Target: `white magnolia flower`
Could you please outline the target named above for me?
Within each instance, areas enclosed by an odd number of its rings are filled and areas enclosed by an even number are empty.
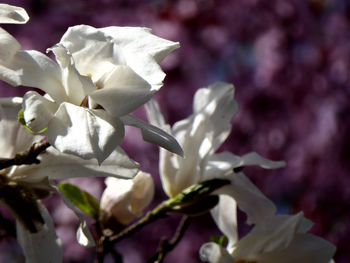
[[[164,191],[169,197],[173,197],[189,186],[203,181],[215,178],[229,179],[232,184],[224,187],[215,193],[221,195],[219,204],[212,212],[215,220],[217,214],[228,213],[230,217],[235,217],[236,201],[242,210],[248,214],[248,223],[257,223],[267,219],[275,213],[275,206],[250,181],[243,173],[235,173],[232,169],[252,165],[257,165],[268,169],[282,167],[285,162],[274,162],[263,158],[256,153],[250,153],[240,157],[227,152],[215,154],[215,152],[225,140],[231,131],[231,120],[238,110],[237,103],[234,98],[234,85],[223,83],[216,83],[206,88],[199,89],[195,95],[193,105],[193,114],[187,118],[174,124],[171,130],[166,124],[158,106],[155,101],[148,103],[147,107],[149,118],[153,124],[161,127],[174,136],[183,148],[184,152],[184,158],[175,155],[160,149],[160,174]],[[231,202],[230,209],[221,211],[221,202]],[[231,228],[230,222],[227,227],[224,222],[217,222],[221,228]],[[234,198],[226,198],[227,194]]]
[[[98,176],[116,176],[122,178],[131,178],[136,175],[138,168],[138,164],[128,158],[124,152],[119,148],[113,151],[112,153],[101,166],[94,160],[84,160],[75,156],[64,154],[49,146],[45,152],[41,153],[38,157],[40,164],[14,166],[0,170],[1,186],[18,187],[13,189],[22,189],[35,198],[37,194],[46,193],[55,189],[50,181],[75,177]],[[13,158],[16,153],[28,150],[31,145],[35,142],[39,142],[43,137],[29,133],[17,120],[17,115],[20,108],[16,103],[11,104],[11,101],[18,102],[20,98],[14,99],[1,99],[0,104],[2,111],[2,118],[0,122],[0,158]],[[37,233],[31,233],[19,225],[18,238],[28,262],[48,262],[50,261],[42,259],[43,255],[49,256],[51,252],[38,254],[44,242],[48,247],[52,243],[52,253],[59,254],[57,242],[53,242],[52,237],[54,232],[51,221],[48,217],[47,213],[40,203],[37,203],[45,223],[39,229]],[[20,210],[23,205],[15,202],[16,200],[8,200],[4,192],[1,192],[2,201],[12,209],[15,214],[21,213],[20,219],[26,219],[26,215]],[[93,240],[86,226],[86,222],[82,222],[78,241],[88,246]],[[10,193],[8,198],[16,197],[14,194]],[[25,244],[29,240],[33,240],[32,244]],[[38,216],[34,213],[35,220]],[[15,207],[10,207],[13,203]],[[60,260],[52,262],[62,262]],[[69,203],[67,205],[72,208]],[[42,240],[37,242],[34,240]]]
[[[151,175],[140,171],[133,179],[129,180],[119,179],[110,177],[106,178],[105,182],[107,186],[103,193],[100,203],[102,222],[106,222],[110,220],[115,224],[115,220],[123,225],[127,225],[135,218],[142,216],[143,210],[149,205],[153,198],[154,194],[154,183]]]
[[[308,263],[312,262],[323,263],[327,263],[332,262],[332,257],[335,251],[335,246],[323,239],[311,234],[307,233],[312,226],[312,222],[304,218],[303,213],[301,212],[293,216],[287,215],[277,215],[271,218],[266,225],[260,226],[256,226],[244,237],[240,240],[230,240],[233,246],[226,249],[215,243],[207,243],[202,246],[200,250],[200,256],[203,261],[213,263],[269,263],[273,262],[286,263]]]
[[[43,131],[51,145],[62,152],[77,155],[85,159],[96,158],[101,164],[120,143],[124,136],[124,125],[129,125],[141,128],[144,139],[157,144],[175,153],[182,154],[182,150],[174,139],[163,131],[129,115],[128,114],[148,101],[161,86],[165,75],[158,64],[172,51],[178,48],[179,44],[152,35],[150,29],[134,27],[109,27],[97,29],[86,25],[80,25],[69,28],[59,43],[50,49],[55,55],[57,63],[42,53],[33,50],[22,51],[18,42],[13,38],[8,39],[0,35],[0,43],[6,43],[6,47],[0,46],[0,78],[10,84],[16,86],[20,85],[39,88],[47,93],[43,97],[33,90],[25,94],[23,104],[24,118],[28,127],[36,133]]]

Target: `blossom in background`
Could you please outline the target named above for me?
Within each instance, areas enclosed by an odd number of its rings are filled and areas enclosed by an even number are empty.
[[[234,98],[234,86],[226,83],[216,83],[206,88],[199,89],[195,95],[193,105],[193,114],[187,118],[174,124],[171,130],[166,124],[157,104],[153,101],[147,104],[148,115],[151,123],[159,126],[171,134],[178,140],[184,151],[184,159],[161,149],[160,154],[160,172],[163,188],[167,195],[172,197],[191,185],[215,178],[227,179],[231,181],[231,184],[223,187],[213,193],[220,195],[220,201],[212,213],[216,221],[217,214],[228,213],[234,218],[236,214],[236,200],[240,207],[248,216],[248,223],[258,223],[266,220],[273,215],[276,209],[272,202],[266,198],[242,172],[234,172],[235,167],[239,169],[251,165],[257,165],[269,169],[283,167],[285,162],[276,162],[268,160],[255,153],[249,153],[241,157],[232,154],[228,152],[214,154],[231,132],[231,120],[238,110],[237,103]],[[224,222],[217,221],[220,228],[232,227]],[[225,202],[225,210],[221,210],[221,202]]]
[[[314,262],[321,263],[327,263],[332,262],[332,257],[335,252],[335,246],[323,239],[311,234],[307,233],[312,226],[312,222],[304,218],[303,213],[301,212],[295,215],[278,215],[274,216],[264,225],[256,225],[246,236],[241,239],[230,240],[229,244],[234,244],[226,249],[213,242],[204,244],[200,250],[200,256],[203,261],[213,263],[231,263],[235,262],[264,263],[276,262],[291,263],[297,262],[304,263]],[[237,232],[235,228],[228,231]]]
[[[62,152],[76,155],[86,159],[96,158],[100,165],[120,143],[124,136],[124,124],[139,127],[145,140],[158,144],[175,153],[182,154],[182,150],[174,139],[163,131],[151,126],[128,114],[149,100],[160,87],[165,75],[158,64],[172,51],[178,48],[179,44],[152,35],[150,29],[135,27],[109,27],[97,29],[86,25],[80,25],[69,28],[58,44],[48,50],[54,53],[57,63],[42,53],[33,50],[25,51],[20,50],[20,44],[8,34],[1,36],[0,43],[7,44],[0,51],[0,79],[14,86],[20,85],[38,88],[46,92],[45,97],[34,91],[30,91],[25,94],[23,103],[24,117],[27,126],[35,133],[42,133],[47,136],[49,143]]]
[[[125,178],[131,178],[136,175],[138,168],[138,164],[127,157],[127,156],[119,147],[115,150],[111,154],[101,166],[94,160],[84,160],[75,156],[61,153],[52,147],[48,147],[45,152],[41,153],[38,157],[40,164],[13,166],[0,171],[1,185],[1,202],[8,206],[21,224],[17,224],[18,232],[17,230],[18,239],[26,257],[27,262],[49,262],[42,259],[43,255],[50,256],[50,255],[40,253],[43,242],[52,249],[52,253],[60,254],[61,248],[59,243],[55,242],[53,225],[46,210],[38,200],[48,196],[52,192],[58,191],[53,184],[52,180],[56,180],[77,177],[82,177],[111,176]],[[28,132],[17,120],[17,115],[20,108],[15,102],[11,105],[10,101],[19,101],[20,98],[10,100],[5,98],[3,104],[1,99],[0,103],[2,110],[2,118],[0,122],[0,158],[13,158],[15,154],[27,150],[33,143],[42,141],[43,136],[35,135]],[[86,222],[82,222],[79,232],[78,241],[82,244],[91,244],[92,240],[87,240],[90,235],[86,226]],[[69,207],[74,209],[71,205],[66,203]],[[36,243],[37,239],[42,241]],[[59,257],[58,260],[53,262],[60,262]],[[27,245],[26,242],[32,242]]]
[[[154,194],[154,183],[151,175],[140,170],[137,175],[133,179],[127,180],[119,179],[110,177],[106,178],[105,183],[107,186],[102,195],[100,203],[100,213],[101,219],[100,219],[104,229],[113,228],[118,223],[124,226],[128,225],[133,219],[141,216],[144,209],[149,205],[153,198]]]

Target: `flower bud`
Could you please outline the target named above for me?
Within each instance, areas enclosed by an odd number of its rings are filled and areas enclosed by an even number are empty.
[[[103,193],[100,204],[101,213],[101,222],[104,229],[110,228],[112,231],[116,231],[116,227],[119,222],[119,229],[121,225],[126,226],[134,219],[141,216],[144,208],[152,201],[154,194],[154,184],[151,175],[140,171],[133,179],[119,179],[110,177],[105,180],[107,187]]]

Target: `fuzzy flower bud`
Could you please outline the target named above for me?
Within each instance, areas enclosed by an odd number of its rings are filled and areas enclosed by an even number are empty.
[[[154,183],[151,175],[140,171],[133,179],[118,179],[110,177],[105,180],[107,187],[103,193],[100,204],[101,212],[101,221],[104,228],[111,228],[115,230],[111,225],[116,225],[116,221],[123,226],[127,225],[134,219],[141,216],[144,208],[152,201],[154,194]]]

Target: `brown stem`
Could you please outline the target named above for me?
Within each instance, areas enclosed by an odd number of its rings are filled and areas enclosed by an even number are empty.
[[[169,242],[167,239],[163,238],[160,243],[160,247],[157,252],[153,257],[148,260],[148,263],[154,263],[152,262],[158,263],[162,263],[164,260],[166,255],[175,248],[182,238],[189,225],[189,217],[187,216],[183,216],[172,239]]]
[[[47,149],[50,145],[50,143],[46,141],[45,141],[38,143],[34,143],[27,151],[23,152],[17,153],[14,158],[0,158],[0,170],[5,169],[14,165],[22,165],[39,164],[40,162],[41,161],[37,159],[38,155]]]

